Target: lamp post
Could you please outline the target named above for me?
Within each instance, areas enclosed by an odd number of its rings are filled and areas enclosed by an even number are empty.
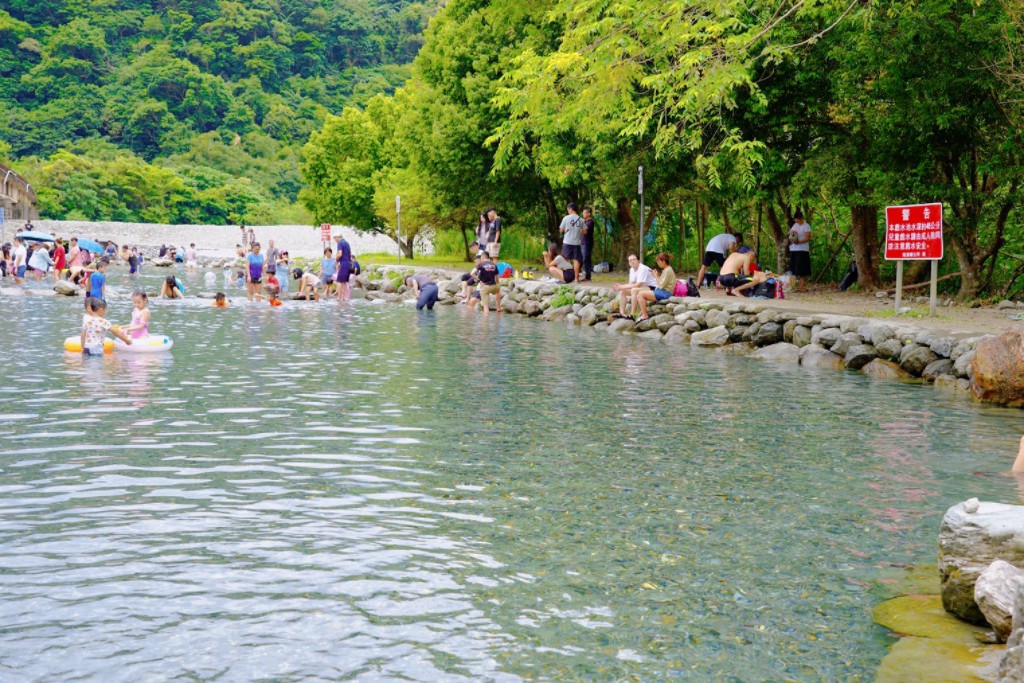
[[[644,220],[645,216],[644,211],[644,171],[643,166],[638,166],[638,192],[640,199],[639,245],[637,256],[642,264],[644,261]]]

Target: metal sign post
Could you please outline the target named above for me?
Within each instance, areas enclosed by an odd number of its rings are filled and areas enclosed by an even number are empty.
[[[400,196],[396,196],[396,216],[397,220],[398,254],[398,264],[401,265],[401,254],[402,250],[401,235],[401,218],[400,220],[401,203]]]
[[[637,256],[642,264],[644,261],[644,221],[645,217],[644,208],[644,183],[643,166],[638,166],[638,192],[640,199],[639,243]]]
[[[885,260],[897,260],[897,274],[895,310],[898,315],[902,303],[903,271],[903,260],[931,260],[930,305],[930,314],[934,317],[937,303],[937,289],[938,261],[942,259],[944,251],[943,236],[943,208],[941,203],[898,206],[886,207],[886,227]]]

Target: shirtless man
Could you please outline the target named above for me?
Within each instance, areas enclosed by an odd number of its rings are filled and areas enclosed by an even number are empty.
[[[754,252],[743,253],[735,252],[730,254],[721,268],[718,281],[726,288],[726,296],[736,296],[736,292],[743,291],[752,287],[756,284],[749,276],[753,269],[754,257]]]

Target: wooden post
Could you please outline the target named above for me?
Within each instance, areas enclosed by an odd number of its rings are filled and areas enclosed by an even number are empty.
[[[901,307],[903,283],[903,260],[901,259],[896,262],[896,281],[895,304],[895,311],[898,316],[899,310]]]
[[[936,314],[937,298],[937,287],[938,265],[938,260],[932,260],[931,263],[930,299],[930,316],[934,318]]]

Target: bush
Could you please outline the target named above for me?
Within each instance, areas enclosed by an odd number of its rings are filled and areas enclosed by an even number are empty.
[[[560,286],[550,302],[550,307],[555,308],[564,306],[574,304],[576,300],[574,288],[567,286]]]

